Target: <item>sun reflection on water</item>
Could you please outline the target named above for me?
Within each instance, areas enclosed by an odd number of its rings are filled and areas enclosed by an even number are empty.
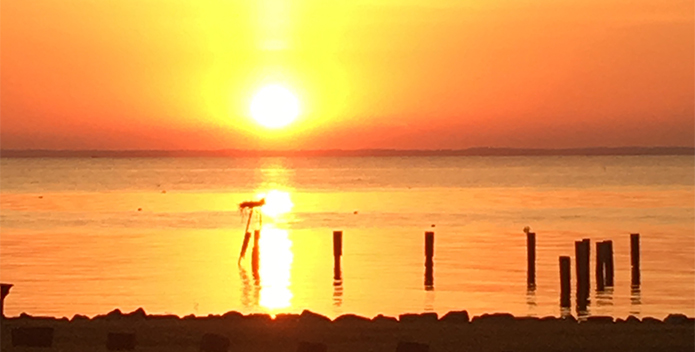
[[[260,263],[259,272],[261,287],[259,305],[271,311],[289,307],[293,296],[290,289],[291,279],[290,274],[290,270],[293,259],[293,254],[291,249],[292,243],[289,238],[287,230],[275,228],[270,225],[262,229],[259,243],[260,249]]]
[[[258,195],[258,198],[265,198],[265,205],[261,208],[261,212],[265,215],[275,218],[288,213],[291,211],[294,205],[291,200],[289,192],[276,190],[271,190],[266,193],[262,193]]]

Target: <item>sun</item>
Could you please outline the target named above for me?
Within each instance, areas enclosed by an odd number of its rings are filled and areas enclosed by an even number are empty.
[[[288,125],[295,120],[299,113],[299,102],[295,95],[288,89],[280,85],[269,85],[260,89],[253,98],[250,106],[251,116],[261,125],[268,128],[280,128]]]

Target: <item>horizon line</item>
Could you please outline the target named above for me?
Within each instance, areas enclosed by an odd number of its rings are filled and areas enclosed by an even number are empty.
[[[121,149],[117,150],[95,149],[0,149],[0,158],[97,158],[101,157],[110,158],[156,157],[366,157],[373,156],[377,157],[402,156],[627,156],[650,155],[695,155],[695,147],[668,147],[664,146],[646,147],[630,146],[632,147],[592,147],[570,148],[522,148],[500,147],[475,147],[459,149],[398,149],[376,148],[354,149],[309,149],[287,150],[265,150],[219,149],[206,150],[190,149]]]

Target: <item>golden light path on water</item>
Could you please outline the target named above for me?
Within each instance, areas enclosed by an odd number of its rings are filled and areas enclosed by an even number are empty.
[[[264,219],[271,220],[263,225],[259,242],[259,260],[260,292],[259,305],[272,313],[277,310],[290,307],[293,295],[290,289],[291,282],[290,271],[293,259],[292,244],[287,230],[276,227],[292,209],[293,205],[288,191],[271,190],[264,194],[259,194],[258,198],[265,198],[266,203],[261,209]]]

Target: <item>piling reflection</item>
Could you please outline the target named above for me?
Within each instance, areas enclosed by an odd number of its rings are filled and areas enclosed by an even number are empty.
[[[597,307],[608,306],[612,306],[613,304],[613,287],[605,287],[605,289],[603,290],[598,290],[597,289],[595,298]]]
[[[641,290],[639,285],[632,285],[631,287],[630,304],[630,314],[632,314],[638,316],[641,314]]]
[[[427,290],[425,293],[424,307],[424,311],[427,312],[431,312],[435,311],[435,304],[436,294],[434,290]]]
[[[241,291],[241,303],[243,307],[248,308],[256,308],[259,304],[260,282],[255,279],[257,273],[254,273],[254,282],[251,281],[245,268],[241,265],[237,268],[239,268],[239,273],[242,284]]]
[[[333,306],[337,309],[341,308],[343,301],[343,284],[342,280],[334,280],[333,283]]]
[[[536,296],[536,289],[535,284],[531,284],[533,285],[528,285],[526,293],[526,302],[528,311],[527,315],[530,316],[535,316],[537,315],[536,310],[537,305]]]

